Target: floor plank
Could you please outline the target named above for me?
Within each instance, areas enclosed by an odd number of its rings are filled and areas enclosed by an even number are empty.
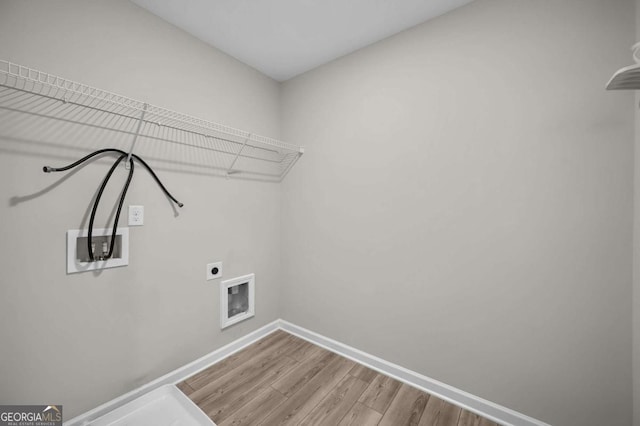
[[[282,403],[287,399],[286,397],[271,387],[268,388],[223,421],[217,423],[218,426],[248,426],[256,424],[266,417]]]
[[[378,424],[382,417],[382,414],[374,410],[359,402],[356,402],[348,413],[343,417],[338,426],[374,426]]]
[[[461,414],[461,408],[453,405],[435,396],[431,395],[428,400],[421,419],[420,420],[419,426],[457,426],[459,418]]]
[[[396,395],[379,423],[379,426],[418,426],[421,417],[426,406],[429,395],[417,389],[403,383]]]
[[[330,362],[322,371],[315,376],[286,401],[282,404],[263,421],[260,425],[295,425],[297,424],[337,385],[353,366],[354,362],[342,357],[337,357]]]
[[[352,407],[364,391],[369,384],[357,378],[347,374],[341,381],[303,420],[300,424],[305,426],[318,425],[336,425]]]
[[[297,347],[291,349],[293,350],[287,355],[298,361],[303,361],[307,359],[310,355],[310,354],[320,347],[302,339],[298,339],[299,343]]]
[[[401,382],[384,375],[378,374],[372,381],[359,400],[363,404],[377,411],[382,414],[384,414],[401,386]]]
[[[216,364],[207,369],[208,373],[209,381],[207,382],[200,381],[197,388],[194,381],[186,380],[194,390],[189,396],[194,402],[198,403],[203,400],[209,399],[216,393],[221,393],[226,391],[228,386],[237,386],[252,380],[252,375],[257,374],[273,365],[275,361],[281,358],[285,358],[290,361],[295,365],[297,362],[285,356],[292,344],[295,344],[296,337],[285,334],[282,336],[276,336],[267,346],[261,345],[254,346],[252,345],[245,350],[249,357],[243,353],[232,363],[219,366]]]
[[[271,352],[266,352],[255,356],[251,361],[240,365],[230,371],[195,390],[189,396],[194,402],[199,403],[202,401],[210,399],[216,395],[227,392],[231,388],[241,386],[246,383],[251,383],[255,378],[274,366],[280,361],[287,360],[294,366],[297,362],[280,354]]]
[[[289,334],[281,330],[277,330],[264,338],[248,346],[244,349],[226,358],[206,369],[185,380],[190,387],[196,390],[208,384],[238,367],[252,360],[256,355],[274,350],[292,340]]]
[[[257,369],[241,379],[233,380],[233,376],[230,377],[231,381],[223,383],[220,388],[216,388],[210,397],[200,401],[197,405],[214,420],[215,423],[220,423],[229,417],[252,399],[271,385],[276,380],[296,365],[297,362],[287,357],[282,356],[270,361],[264,365],[262,369]]]
[[[316,351],[308,353],[311,354],[306,361],[299,362],[297,366],[279,380],[273,384],[273,387],[287,397],[290,397],[326,367],[332,361],[339,356],[322,348],[316,347]]]
[[[349,373],[349,374],[366,382],[370,383],[380,374],[375,371],[361,364],[356,364],[353,369]]]

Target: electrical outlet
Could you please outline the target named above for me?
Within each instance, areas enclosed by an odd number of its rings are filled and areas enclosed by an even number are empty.
[[[222,277],[222,262],[213,262],[215,263],[211,263],[207,264],[206,279],[209,280],[217,279]]]
[[[144,207],[140,206],[130,205],[129,208],[129,217],[128,222],[129,226],[142,226],[144,223]]]

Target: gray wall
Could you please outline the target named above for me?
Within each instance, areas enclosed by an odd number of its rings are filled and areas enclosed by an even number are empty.
[[[604,85],[615,69],[631,62],[628,48],[634,41],[634,2],[597,0],[535,1],[481,0],[284,83],[282,95],[283,139],[306,144],[306,155],[283,185],[283,318],[459,388],[556,425],[628,426],[631,422],[631,318],[633,171],[633,94],[605,92]]]
[[[279,317],[278,297],[279,289],[280,190],[278,185],[222,179],[158,169],[159,175],[185,206],[175,218],[173,209],[145,171],[138,167],[126,204],[145,205],[145,226],[131,229],[130,266],[101,272],[65,275],[65,231],[86,225],[86,214],[90,201],[107,169],[106,163],[90,165],[56,187],[48,188],[63,176],[41,173],[44,164],[61,165],[104,143],[69,133],[60,139],[53,128],[38,140],[0,139],[0,308],[0,403],[42,403],[47,401],[63,404],[67,419],[177,368]],[[0,57],[151,103],[273,137],[279,138],[279,87],[276,82],[195,39],[127,1],[0,1]],[[220,332],[218,310],[218,281],[204,281],[206,262],[224,260],[225,278],[256,272],[256,318]],[[102,206],[99,225],[103,225],[125,173],[121,168]],[[77,143],[75,149],[40,144],[54,138]],[[140,146],[155,155],[170,147],[161,144],[153,148]],[[10,127],[4,122],[0,134]]]

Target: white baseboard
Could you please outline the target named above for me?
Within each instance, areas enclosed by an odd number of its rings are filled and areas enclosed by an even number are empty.
[[[344,344],[283,320],[279,320],[279,327],[283,330],[370,368],[449,402],[501,424],[511,426],[551,426],[543,422],[443,383],[359,350]]]
[[[84,426],[93,420],[161,386],[168,384],[176,384],[198,372],[207,368],[273,332],[280,329],[368,367],[400,381],[506,426],[551,426],[543,422],[481,398],[354,348],[304,328],[280,319],[266,325],[240,338],[233,342],[138,388],[103,404],[64,423],[64,426]]]
[[[279,320],[276,320],[196,360],[144,385],[80,415],[64,423],[64,426],[83,426],[109,412],[155,389],[168,384],[176,384],[198,372],[214,364],[235,353],[258,340],[279,329]]]

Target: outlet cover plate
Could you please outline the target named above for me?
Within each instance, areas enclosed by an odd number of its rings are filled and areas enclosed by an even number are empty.
[[[222,262],[213,262],[215,263],[211,263],[207,264],[206,277],[207,280],[211,280],[221,278],[223,275]],[[214,268],[217,268],[217,273],[214,274]]]
[[[130,204],[128,214],[129,212],[128,223],[129,226],[142,226],[144,223],[144,207],[137,205],[131,205]]]

